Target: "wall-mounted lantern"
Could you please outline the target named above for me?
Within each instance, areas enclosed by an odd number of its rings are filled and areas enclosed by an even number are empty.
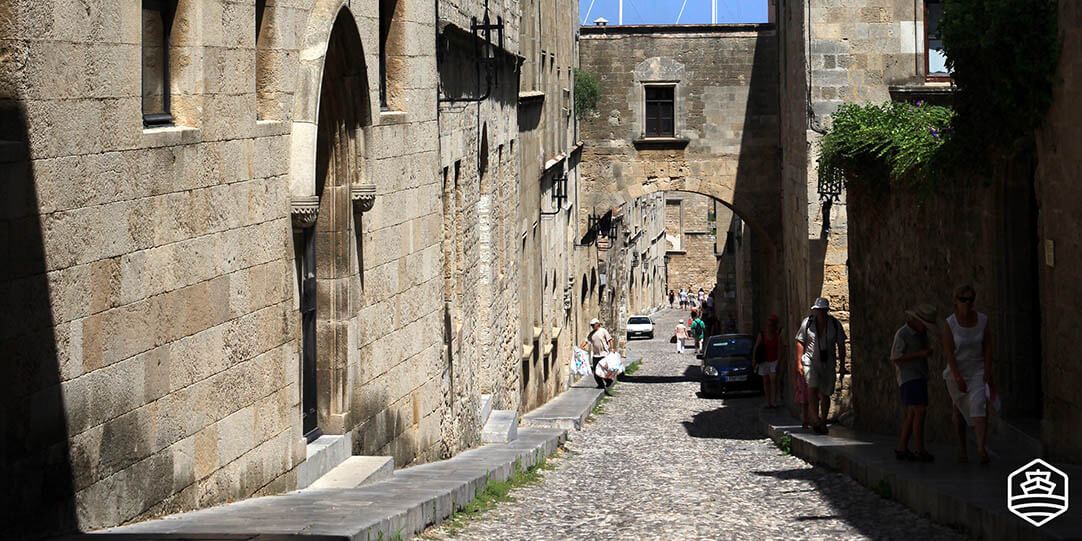
[[[471,20],[471,30],[473,34],[475,47],[475,57],[478,63],[486,68],[486,77],[490,83],[498,86],[497,69],[497,47],[503,49],[503,40],[504,24],[501,17],[497,16],[497,22],[492,24],[489,15],[488,4],[486,0],[484,18],[479,22],[475,16]],[[493,42],[492,32],[496,31],[496,42]]]
[[[830,213],[833,203],[840,201],[840,195],[844,187],[844,177],[838,169],[834,168],[824,167],[819,161],[818,166],[818,179],[817,192],[822,202],[823,222],[822,230],[824,234],[828,234],[831,230]]]
[[[567,193],[568,177],[566,172],[561,175],[553,178],[552,198],[554,205],[557,209],[562,208],[562,204],[568,198]]]

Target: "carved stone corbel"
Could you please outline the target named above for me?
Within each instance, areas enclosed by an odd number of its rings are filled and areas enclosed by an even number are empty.
[[[320,196],[312,195],[310,196],[295,196],[291,198],[291,215],[293,226],[297,228],[303,229],[311,227],[316,223],[320,204]]]
[[[355,213],[363,213],[369,211],[373,208],[376,197],[376,186],[372,183],[366,183],[362,184],[354,184],[350,186],[350,191],[353,208]]]

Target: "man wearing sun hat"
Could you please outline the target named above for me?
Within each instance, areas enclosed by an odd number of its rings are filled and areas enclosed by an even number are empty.
[[[935,306],[928,304],[921,304],[905,312],[908,321],[896,332],[891,352],[890,359],[896,370],[896,377],[900,390],[901,400],[906,412],[895,454],[897,460],[918,460],[924,462],[930,462],[935,458],[924,449],[924,422],[928,401],[927,385],[928,373],[927,359],[933,352],[929,339],[928,330],[937,328],[937,311]],[[907,449],[910,436],[914,438],[916,453],[912,453]]]
[[[580,347],[584,349],[590,348],[592,359],[591,368],[598,388],[608,390],[612,385],[615,380],[600,377],[596,373],[596,369],[599,362],[607,355],[613,351],[613,339],[607,329],[601,326],[601,321],[597,318],[593,318],[590,322],[591,330],[590,332]]]
[[[835,382],[838,375],[845,375],[845,344],[847,337],[839,321],[829,314],[830,307],[827,299],[819,296],[811,307],[812,314],[804,319],[795,337],[797,354],[797,372],[806,378],[809,396],[808,405],[813,430],[819,434],[827,434],[826,421],[830,404],[830,398],[836,387]],[[840,367],[835,373],[835,361]]]

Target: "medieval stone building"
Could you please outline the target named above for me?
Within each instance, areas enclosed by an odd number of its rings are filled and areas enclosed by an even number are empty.
[[[479,444],[483,394],[498,408],[527,412],[566,386],[569,343],[587,312],[572,288],[595,268],[568,257],[577,234],[571,216],[578,161],[572,98],[577,2],[560,0],[510,2],[389,0],[218,1],[66,2],[12,1],[0,5],[0,168],[4,181],[3,237],[12,261],[2,281],[11,308],[2,329],[5,358],[3,476],[12,487],[3,505],[17,519],[13,530],[39,534],[97,528],[305,486],[326,469],[323,451],[392,456],[397,467],[438,459]]]

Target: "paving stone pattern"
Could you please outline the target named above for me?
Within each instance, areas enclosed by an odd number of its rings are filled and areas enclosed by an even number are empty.
[[[426,538],[477,540],[556,539],[963,539],[959,534],[920,517],[898,503],[884,499],[845,476],[782,454],[757,428],[757,413],[763,403],[762,396],[733,396],[722,399],[699,399],[696,360],[691,351],[678,356],[667,342],[678,312],[666,311],[657,316],[659,333],[653,341],[632,342],[631,348],[645,357],[642,368],[618,386],[617,394],[604,408],[606,413],[585,425],[556,460],[557,469],[545,472],[541,483],[515,490],[513,503],[504,503],[453,534],[443,527],[426,532]]]

